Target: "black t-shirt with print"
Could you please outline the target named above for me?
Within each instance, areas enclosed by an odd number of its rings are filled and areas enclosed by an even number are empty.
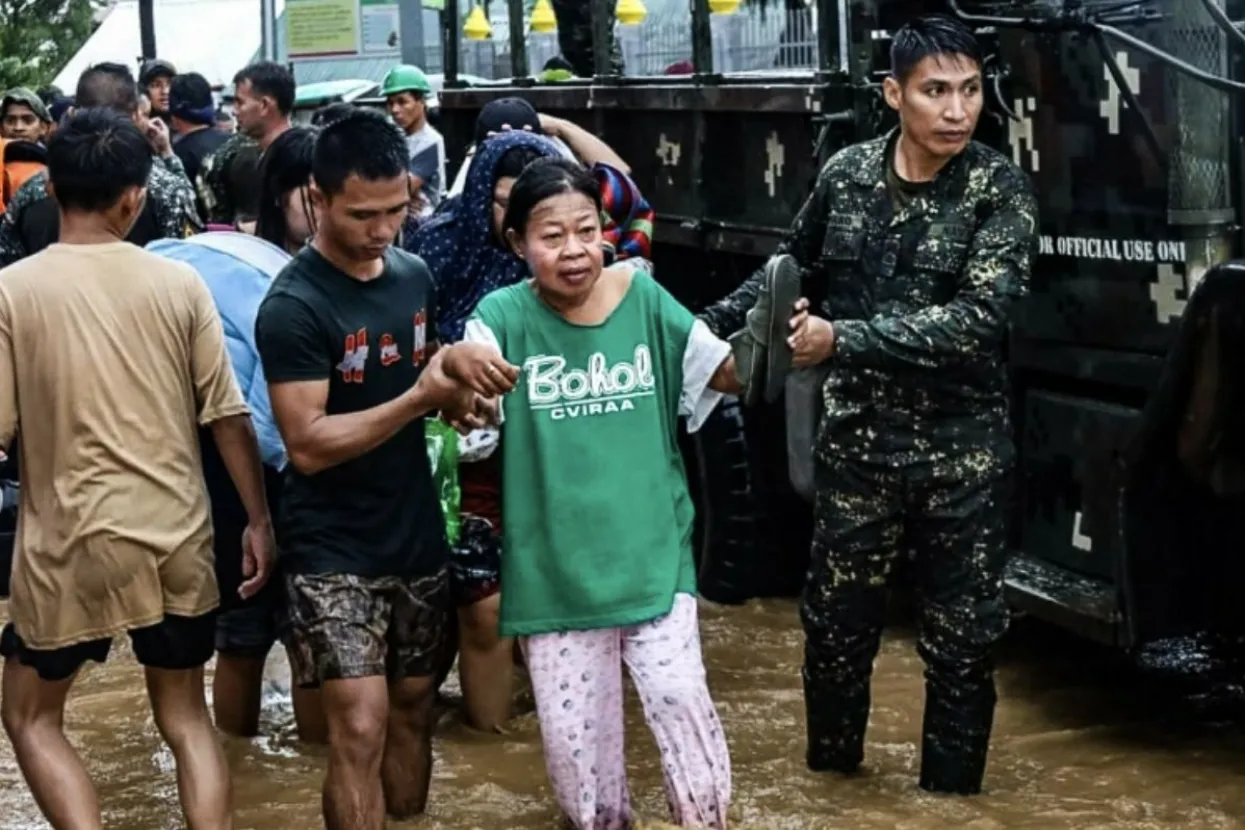
[[[393,247],[386,252],[384,272],[372,281],[359,281],[340,271],[314,249],[308,246],[281,271],[259,309],[255,336],[268,383],[329,380],[327,415],[363,411],[396,399],[415,383],[426,363],[435,310],[434,288],[428,269],[420,259]],[[444,523],[434,486],[422,417],[370,452],[314,475],[304,475],[289,465],[276,527],[283,569],[292,573],[419,577],[435,571],[446,563],[448,554]]]

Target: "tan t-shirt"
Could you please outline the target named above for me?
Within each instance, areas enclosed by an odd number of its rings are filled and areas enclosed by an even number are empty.
[[[165,613],[192,617],[211,611],[220,602],[213,566],[212,533],[198,442],[198,425],[247,412],[225,350],[222,325],[207,287],[192,269],[123,242],[94,245],[55,245],[0,272],[0,440],[5,444],[20,430],[21,500],[9,612],[18,634],[31,649],[53,649],[159,623]]]

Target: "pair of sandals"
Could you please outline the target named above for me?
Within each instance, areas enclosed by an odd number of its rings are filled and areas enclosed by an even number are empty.
[[[793,352],[787,341],[789,334],[789,322],[794,312],[794,307],[801,294],[801,270],[796,260],[789,254],[779,254],[769,259],[763,268],[763,279],[755,305],[747,312],[745,326],[728,338],[735,360],[737,377],[744,390],[742,402],[751,407],[762,400],[771,404],[782,395],[792,366]]]

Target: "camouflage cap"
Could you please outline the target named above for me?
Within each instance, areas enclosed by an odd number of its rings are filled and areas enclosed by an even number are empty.
[[[33,90],[23,87],[15,87],[5,92],[0,103],[0,116],[12,103],[18,103],[28,106],[39,119],[46,123],[52,123],[52,118],[47,107],[42,100]]]

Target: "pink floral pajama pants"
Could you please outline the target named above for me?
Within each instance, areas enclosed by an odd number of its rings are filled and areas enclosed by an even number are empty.
[[[533,636],[523,642],[540,721],[547,767],[559,804],[577,830],[629,830],[633,824],[625,769],[622,663],[626,663],[643,705],[645,717],[660,750],[666,792],[674,822],[687,827],[725,828],[731,785],[730,760],[724,734],[708,690],[701,652],[696,601],[692,595],[678,594],[669,615],[634,627]]]

